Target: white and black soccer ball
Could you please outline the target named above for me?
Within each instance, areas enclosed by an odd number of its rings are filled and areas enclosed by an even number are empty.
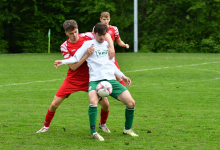
[[[99,83],[98,84],[96,88],[97,94],[102,97],[106,97],[110,95],[111,94],[113,89],[111,84],[107,81],[102,81]]]

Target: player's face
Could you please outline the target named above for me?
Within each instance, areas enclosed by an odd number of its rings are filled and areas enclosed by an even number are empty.
[[[107,25],[108,26],[110,21],[110,17],[104,17],[100,18],[100,20],[102,23]]]
[[[106,40],[105,39],[106,32],[102,34],[96,33],[95,34],[95,38],[97,42],[102,43]]]
[[[65,31],[66,35],[69,37],[69,41],[73,43],[76,43],[77,42],[79,38],[78,33],[78,28],[73,29],[75,30],[69,31]]]

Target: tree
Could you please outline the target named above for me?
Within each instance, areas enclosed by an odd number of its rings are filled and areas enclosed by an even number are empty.
[[[65,20],[73,19],[77,21],[80,32],[90,32],[96,23],[100,21],[100,13],[107,10],[111,15],[111,20],[110,24],[117,26],[122,40],[131,45],[129,50],[122,48],[115,44],[116,52],[133,52],[133,34],[134,20],[133,15],[134,11],[133,6],[133,1],[129,0],[88,0],[86,1],[60,0],[3,0],[0,3],[0,27],[4,30],[0,30],[0,53],[18,53],[23,52],[27,53],[32,52],[47,52],[47,37],[48,29],[51,28],[51,52],[60,52],[59,47],[66,38],[62,25]],[[220,0],[138,0],[138,19],[139,51],[146,52],[214,52],[212,53],[220,52],[220,36],[219,31],[220,19]]]

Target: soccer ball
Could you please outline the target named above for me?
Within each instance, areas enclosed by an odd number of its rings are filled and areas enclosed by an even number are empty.
[[[98,84],[96,88],[97,94],[102,97],[106,97],[110,95],[111,94],[113,89],[111,84],[107,81],[102,81],[99,83]]]

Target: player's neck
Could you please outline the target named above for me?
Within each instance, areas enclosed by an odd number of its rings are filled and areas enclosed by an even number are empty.
[[[68,41],[71,43],[76,43],[79,39],[79,37],[74,40],[71,40],[69,37]]]

